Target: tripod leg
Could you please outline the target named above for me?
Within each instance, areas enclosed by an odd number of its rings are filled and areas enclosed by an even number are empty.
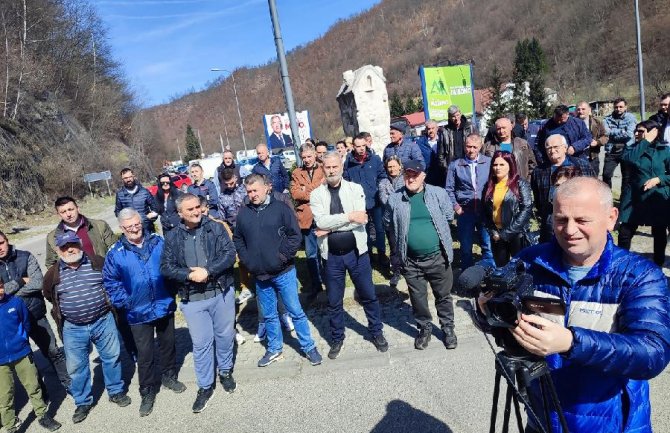
[[[502,433],[508,433],[509,429],[509,422],[511,411],[511,404],[513,397],[513,391],[512,387],[508,385],[507,389],[505,402],[504,413],[503,426]]]
[[[500,390],[501,374],[497,371],[496,371],[494,387],[492,406],[491,409],[490,428],[489,433],[495,433],[495,427],[497,415],[498,403]]]
[[[546,385],[550,393],[550,397],[552,401],[552,404],[558,415],[559,421],[561,425],[563,432],[568,432],[567,420],[566,420],[559,401],[556,390],[550,375],[547,373],[546,381],[547,383]]]
[[[513,393],[513,400],[516,418],[519,433],[524,433],[523,423],[522,420],[520,406],[518,399],[517,393]]]
[[[543,409],[546,426],[546,433],[553,433],[552,423],[551,418],[551,414],[549,404],[547,397],[547,380],[551,383],[551,379],[546,376],[547,375],[542,375],[539,379],[541,399],[542,399]]]

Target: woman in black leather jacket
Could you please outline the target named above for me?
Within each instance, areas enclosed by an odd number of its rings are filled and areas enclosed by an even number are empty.
[[[175,201],[182,194],[171,179],[171,175],[164,173],[158,176],[157,181],[158,189],[156,195],[156,200],[164,237],[171,230],[175,228],[179,224],[180,220],[177,210]]]
[[[497,266],[504,266],[519,251],[524,247],[524,235],[529,229],[529,222],[532,211],[532,194],[530,184],[519,176],[514,156],[508,152],[496,151],[493,155],[488,181],[484,189],[483,197],[485,222],[491,239],[493,256]]]

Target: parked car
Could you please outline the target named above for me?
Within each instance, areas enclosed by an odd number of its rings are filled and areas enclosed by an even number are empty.
[[[184,174],[176,174],[171,176],[171,180],[179,190],[180,188],[183,192],[190,185],[192,184],[192,180],[188,175]],[[152,185],[147,188],[151,194],[155,196],[158,190],[158,185]]]
[[[283,149],[279,154],[282,160],[282,164],[288,169],[292,168],[293,166],[296,162],[296,157],[295,150],[293,149]]]

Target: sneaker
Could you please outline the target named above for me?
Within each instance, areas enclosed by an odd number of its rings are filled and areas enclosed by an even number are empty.
[[[372,338],[372,342],[378,351],[383,353],[387,351],[389,347],[389,345],[383,334],[380,334]]]
[[[237,305],[238,304],[242,304],[254,298],[254,294],[248,289],[247,288],[243,288],[240,293],[236,300]]]
[[[266,351],[265,355],[258,361],[258,367],[265,367],[276,361],[283,359],[283,355],[282,352],[274,352]]]
[[[266,323],[262,322],[258,324],[258,327],[257,332],[254,338],[254,343],[259,343],[266,339],[266,333],[265,324]]]
[[[443,330],[445,334],[444,337],[444,343],[446,348],[449,349],[455,349],[457,346],[457,338],[453,328],[444,328]]]
[[[239,346],[245,343],[246,341],[245,337],[240,333],[238,332],[236,332],[235,336],[235,340],[238,346]]]
[[[331,346],[328,355],[327,355],[329,359],[334,360],[339,356],[342,350],[343,346],[344,340],[339,340],[341,341],[334,342]]]
[[[162,376],[161,383],[162,381],[162,386],[176,393],[181,393],[183,392],[188,388],[181,382],[177,380],[176,373],[171,374],[167,374]]]
[[[61,428],[62,424],[55,420],[47,414],[45,414],[37,420],[40,426],[50,431],[55,431]]]
[[[429,327],[424,327],[419,329],[419,332],[417,336],[414,341],[414,345],[415,349],[419,350],[423,350],[427,348],[429,343],[431,339],[432,329]]]
[[[139,409],[139,414],[141,417],[148,416],[152,412],[156,397],[156,393],[152,387],[148,387],[147,389],[140,389],[141,401]]]
[[[109,396],[109,401],[116,404],[120,407],[125,407],[131,404],[131,399],[127,394],[123,393],[120,393]]]
[[[290,332],[294,331],[294,325],[292,320],[288,313],[284,313],[281,317],[281,321],[283,326],[286,330]]]
[[[219,379],[223,387],[224,391],[229,392],[227,393],[232,393],[235,391],[236,387],[236,383],[232,375],[231,371],[219,374]]]
[[[196,399],[192,407],[193,413],[199,413],[203,411],[207,406],[209,399],[213,396],[214,392],[214,386],[207,389],[199,388],[197,394]]]
[[[307,358],[312,366],[314,366],[318,365],[322,363],[322,357],[320,353],[318,351],[316,347],[314,347],[314,348],[305,353],[306,359]]]
[[[72,418],[73,423],[79,423],[85,420],[87,417],[92,407],[91,405],[80,405],[82,406],[77,406]]]

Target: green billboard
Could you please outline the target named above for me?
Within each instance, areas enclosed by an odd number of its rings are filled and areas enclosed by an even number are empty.
[[[472,69],[470,64],[462,65],[429,67],[421,66],[419,72],[421,79],[425,115],[426,119],[430,119],[438,121],[447,120],[448,116],[447,111],[450,105],[457,105],[465,116],[472,118],[474,113],[474,89],[472,81]]]

